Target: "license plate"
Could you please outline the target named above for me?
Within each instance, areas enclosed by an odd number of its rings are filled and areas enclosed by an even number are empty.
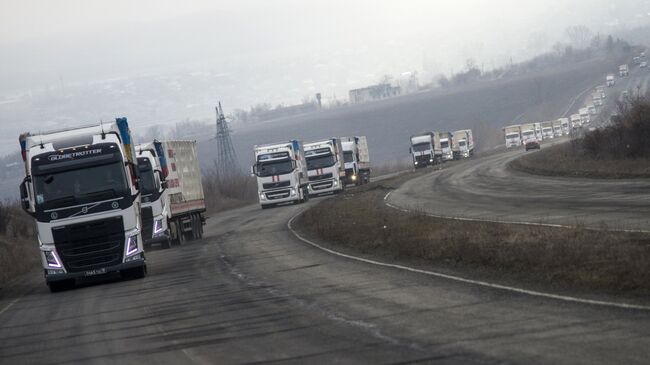
[[[100,268],[102,269],[98,269],[90,270],[85,272],[85,276],[92,276],[104,274],[107,272],[106,268]]]

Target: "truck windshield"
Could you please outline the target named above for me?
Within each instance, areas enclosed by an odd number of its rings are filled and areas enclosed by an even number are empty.
[[[327,167],[333,166],[336,162],[332,154],[326,154],[328,155],[313,156],[307,157],[307,166],[308,170],[310,170]]]
[[[535,132],[533,131],[525,131],[527,132],[523,132],[523,136],[526,137],[534,136],[535,134]]]
[[[285,159],[287,160],[269,161],[259,162],[257,166],[258,172],[258,177],[264,177],[278,175],[287,174],[293,171],[293,164],[291,159]]]
[[[465,140],[461,140],[460,142],[459,140],[459,145],[460,147],[464,147],[466,146],[466,142]]]
[[[415,152],[420,152],[429,151],[433,148],[431,148],[431,144],[427,142],[422,142],[424,143],[419,143],[415,144],[412,146],[412,150]]]
[[[34,187],[37,206],[47,209],[62,207],[113,198],[125,195],[129,189],[125,174],[123,162],[113,162],[113,163],[75,170],[71,170],[34,176]]]
[[[509,139],[517,139],[519,138],[519,134],[517,133],[512,133],[514,134],[510,134],[506,135],[506,138]]]
[[[441,147],[444,148],[448,148],[449,146],[449,142],[447,141],[441,141],[440,144],[441,142]]]
[[[352,151],[344,151],[344,161],[345,163],[349,163],[354,162],[353,153]]]

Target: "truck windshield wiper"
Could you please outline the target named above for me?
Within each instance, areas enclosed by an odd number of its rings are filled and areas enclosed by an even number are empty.
[[[94,197],[101,196],[99,197],[108,196],[112,197],[115,196],[117,194],[115,189],[108,189],[104,190],[83,194],[83,197]]]

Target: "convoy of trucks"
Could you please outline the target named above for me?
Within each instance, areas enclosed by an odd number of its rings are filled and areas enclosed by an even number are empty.
[[[136,158],[127,119],[118,117],[115,122],[37,134],[24,133],[19,138],[26,176],[20,186],[21,204],[23,209],[32,216],[35,222],[45,280],[52,292],[74,286],[76,279],[117,272],[128,278],[143,278],[147,272],[141,229],[141,199]]]
[[[345,182],[345,168],[342,144],[339,138],[331,138],[329,139],[305,144],[304,147],[307,166],[309,183],[308,188],[309,195],[317,195],[327,193],[338,193],[344,190]]]
[[[264,209],[286,202],[299,203],[307,201],[309,197],[308,188],[309,184],[307,168],[303,143],[299,140],[292,140],[286,142],[256,146],[254,148],[254,163],[251,168],[251,172],[257,179],[259,204]]]
[[[196,147],[196,141],[154,141],[136,146],[138,167],[140,172],[140,180],[142,200],[142,236],[146,245],[158,243],[167,248],[171,247],[172,243],[181,244],[186,240],[198,239],[203,236],[204,214],[206,208]]]

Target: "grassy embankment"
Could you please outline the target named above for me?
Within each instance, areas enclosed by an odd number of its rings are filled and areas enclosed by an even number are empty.
[[[296,226],[309,236],[319,238],[338,248],[376,257],[457,272],[483,279],[513,282],[525,282],[536,287],[558,289],[598,290],[618,294],[623,292],[635,295],[647,296],[650,292],[650,236],[643,234],[588,230],[580,226],[571,229],[521,225],[463,221],[433,218],[420,213],[405,213],[386,206],[382,199],[388,191],[399,186],[399,178],[371,185],[366,188],[348,192],[337,199],[324,200],[298,218]]]
[[[599,178],[650,178],[650,100],[635,100],[619,106],[619,117],[613,119],[612,124],[606,128],[588,132],[582,137],[563,144],[545,148],[538,152],[528,154],[511,162],[509,166],[514,169],[530,173],[542,175],[565,176]]]
[[[0,288],[17,276],[40,266],[40,258],[32,223],[29,216],[22,212],[19,206],[15,204],[0,203]]]

